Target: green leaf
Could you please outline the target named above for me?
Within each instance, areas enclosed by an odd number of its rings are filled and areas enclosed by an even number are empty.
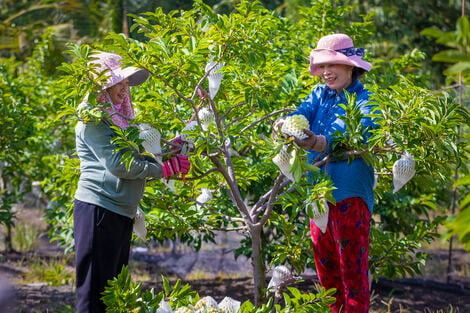
[[[171,291],[170,287],[169,282],[166,277],[162,275],[161,277],[162,277],[163,284],[165,295],[166,296],[168,297],[171,292]]]
[[[436,27],[434,26],[432,27],[428,27],[421,31],[421,35],[426,36],[428,36],[436,38],[442,37],[444,34],[445,33]]]
[[[287,288],[291,293],[294,297],[298,299],[301,298],[301,294],[300,292],[297,288],[291,287],[287,287]]]

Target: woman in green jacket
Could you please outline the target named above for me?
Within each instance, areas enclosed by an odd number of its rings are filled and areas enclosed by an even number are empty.
[[[142,197],[147,178],[167,178],[179,173],[187,174],[190,166],[187,156],[175,156],[161,165],[136,153],[135,158],[128,169],[121,161],[123,151],[115,152],[116,146],[111,142],[116,135],[110,126],[114,125],[126,129],[134,116],[129,86],[137,86],[146,81],[149,75],[148,71],[132,67],[122,68],[120,55],[98,51],[93,62],[98,66],[98,71],[104,71],[107,79],[97,99],[100,104],[109,103],[110,107],[103,106],[103,110],[109,114],[109,118],[89,122],[79,121],[76,126],[76,148],[80,163],[80,177],[74,203],[74,229],[76,260],[77,313],[92,312],[105,312],[105,307],[100,298],[108,280],[113,279],[128,262],[133,223],[138,204]],[[89,106],[86,97],[78,110]]]

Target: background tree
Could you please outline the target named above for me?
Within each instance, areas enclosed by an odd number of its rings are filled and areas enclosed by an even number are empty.
[[[21,200],[26,192],[31,191],[31,181],[42,181],[47,175],[48,164],[47,159],[50,155],[59,154],[65,151],[70,151],[73,146],[73,137],[69,136],[71,132],[62,119],[56,119],[57,114],[64,103],[60,95],[63,89],[50,75],[51,71],[47,61],[55,52],[51,31],[44,33],[31,56],[25,63],[17,62],[12,58],[8,59],[0,59],[0,110],[2,118],[2,126],[0,132],[0,169],[1,175],[0,194],[1,198],[0,207],[0,223],[7,227],[6,246],[11,251],[11,230],[14,225],[14,214],[11,206]]]
[[[455,31],[446,32],[436,27],[428,28],[423,30],[422,34],[436,38],[436,42],[449,48],[440,52],[433,56],[433,61],[448,63],[453,64],[444,71],[449,85],[448,88],[455,90],[459,101],[460,105],[468,107],[468,98],[469,100],[468,86],[470,82],[470,24],[467,16],[463,16],[457,20]],[[450,250],[452,250],[452,235],[460,235],[459,240],[464,243],[467,250],[470,250],[469,239],[470,230],[468,222],[470,215],[468,208],[470,199],[468,193],[469,178],[468,171],[468,163],[463,165],[458,164],[455,169],[452,204],[452,216],[447,226],[449,232],[447,238],[450,239]],[[464,143],[462,154],[469,155],[468,146],[469,132],[468,123],[460,126],[458,141]],[[454,216],[455,210],[459,203],[461,212]],[[449,268],[451,257],[449,254]]]

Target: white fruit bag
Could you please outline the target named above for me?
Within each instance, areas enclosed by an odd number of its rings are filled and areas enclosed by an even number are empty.
[[[145,213],[139,208],[137,208],[137,210],[136,215],[134,220],[133,231],[137,236],[138,237],[145,242],[146,241],[146,237],[147,231],[145,221]]]
[[[212,200],[212,195],[211,191],[207,188],[201,188],[201,193],[196,199],[196,206],[198,210],[202,207],[201,206],[211,200]]]
[[[198,117],[201,123],[202,128],[205,132],[206,131],[211,123],[214,122],[215,118],[213,113],[210,109],[206,108],[202,108],[198,113]]]
[[[240,308],[241,304],[241,302],[229,297],[225,297],[218,305],[219,309],[222,313],[237,313]]]
[[[306,203],[306,212],[308,216],[308,210],[311,209],[313,214],[311,218],[317,227],[319,227],[322,233],[325,233],[328,225],[328,220],[329,208],[326,200],[324,199],[323,198],[322,203],[323,203],[325,212],[320,212],[320,211],[315,201]]]
[[[187,136],[188,135],[183,132],[188,131],[194,131],[197,126],[197,122],[194,120],[190,122],[183,128],[181,135],[181,139],[184,141],[190,141],[188,142],[193,143],[193,141],[192,140],[188,140]]]
[[[160,304],[159,302],[159,307],[156,312],[157,313],[173,313],[173,312],[168,302],[161,300]]]
[[[139,138],[143,140],[142,144],[144,148],[147,152],[152,153],[156,158],[159,163],[161,163],[162,159],[160,155],[162,151],[161,146],[161,135],[159,131],[153,128],[148,124],[143,123],[138,126],[140,130]]]
[[[294,181],[293,173],[289,172],[291,166],[293,161],[292,158],[292,151],[290,154],[287,149],[287,145],[284,145],[282,149],[280,151],[273,159],[273,163],[277,165],[279,168],[282,174],[288,178],[289,180]]]
[[[276,266],[272,271],[272,277],[267,287],[268,291],[273,291],[285,281],[289,279],[293,278],[293,276],[291,272],[286,266],[282,265],[278,266]]]
[[[194,309],[197,312],[204,312],[205,309],[214,308],[218,310],[218,305],[214,298],[213,298],[210,296],[206,296],[201,299],[195,304]]]
[[[401,158],[394,163],[392,173],[393,171],[393,178],[394,188],[393,193],[395,193],[403,187],[415,174],[415,161],[412,155],[406,152]]]
[[[209,84],[209,89],[210,99],[214,99],[220,87],[221,82],[223,78],[223,73],[219,72],[218,72],[223,66],[223,64],[217,64],[213,61],[212,60],[205,66],[205,70],[206,74],[211,68],[213,68],[209,74],[208,76]]]
[[[309,123],[307,119],[303,115],[297,114],[298,115],[287,116],[284,120],[281,130],[283,133],[289,136],[293,136],[300,139],[304,139],[308,137],[303,131],[303,129],[309,129]]]

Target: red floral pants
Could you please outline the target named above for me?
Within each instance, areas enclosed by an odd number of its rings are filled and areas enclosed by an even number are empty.
[[[327,289],[336,288],[336,302],[330,306],[333,312],[343,312],[347,313],[368,312],[370,299],[368,276],[368,262],[370,215],[368,207],[361,198],[356,197],[337,202],[336,207],[329,202],[329,217],[327,231],[323,234],[311,219],[310,224],[316,268],[322,286]]]

